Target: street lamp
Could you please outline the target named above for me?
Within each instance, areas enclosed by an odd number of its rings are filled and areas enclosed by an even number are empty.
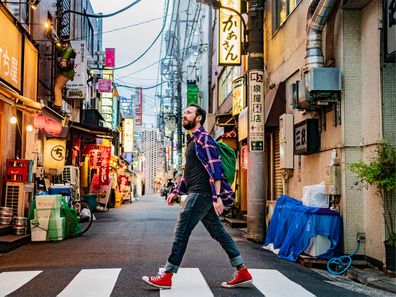
[[[197,3],[211,6],[212,7],[216,10],[218,10],[222,9],[230,11],[236,14],[241,20],[243,27],[243,33],[242,50],[243,54],[246,54],[248,47],[247,34],[248,34],[246,22],[245,21],[242,14],[238,11],[231,7],[224,6],[221,1],[215,0],[196,0]]]

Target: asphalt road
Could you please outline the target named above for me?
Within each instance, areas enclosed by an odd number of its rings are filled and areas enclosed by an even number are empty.
[[[71,296],[98,296],[99,292],[113,296],[228,296],[332,296],[392,296],[382,292],[357,284],[344,278],[328,278],[325,273],[319,274],[312,270],[291,262],[279,259],[272,253],[262,250],[261,245],[246,240],[240,231],[234,229],[230,231],[240,248],[246,264],[250,269],[254,269],[258,276],[255,285],[248,288],[225,289],[220,286],[221,282],[230,279],[234,271],[219,244],[212,239],[200,223],[193,233],[182,264],[183,270],[179,273],[178,290],[159,290],[148,286],[140,280],[143,275],[155,275],[159,267],[165,264],[171,247],[174,227],[178,213],[178,205],[167,207],[162,196],[145,196],[138,201],[104,213],[96,213],[97,219],[84,237],[69,239],[59,242],[33,242],[8,253],[0,255],[0,295],[6,285],[15,287],[9,296],[32,296],[36,297]],[[34,271],[35,278],[26,276],[27,271]],[[14,285],[18,281],[23,284]],[[10,274],[18,271],[20,274]],[[27,279],[23,285],[24,276]]]

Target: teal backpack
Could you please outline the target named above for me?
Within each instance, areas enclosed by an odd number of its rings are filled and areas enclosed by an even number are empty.
[[[222,142],[216,142],[217,145],[219,149],[223,167],[224,171],[224,175],[226,179],[227,183],[231,185],[234,182],[236,170],[236,155],[234,150],[226,144]]]

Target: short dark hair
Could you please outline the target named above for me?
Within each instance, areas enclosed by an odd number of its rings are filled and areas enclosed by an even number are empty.
[[[197,116],[199,116],[199,114],[202,118],[201,122],[200,122],[202,126],[205,122],[206,118],[206,111],[200,106],[196,104],[192,103],[188,105],[190,106],[188,107],[192,106],[197,108],[196,115]]]

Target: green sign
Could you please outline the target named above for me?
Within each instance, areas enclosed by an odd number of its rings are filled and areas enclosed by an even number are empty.
[[[198,104],[198,96],[199,90],[197,85],[195,84],[188,84],[187,87],[187,105],[192,104],[190,103]]]

